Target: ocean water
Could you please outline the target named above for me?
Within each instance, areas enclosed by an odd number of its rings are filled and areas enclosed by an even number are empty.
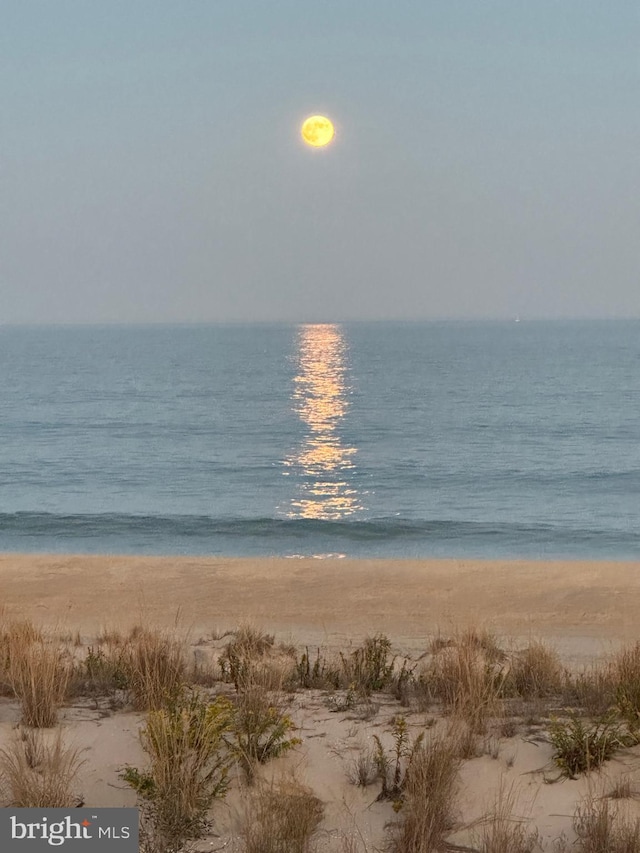
[[[640,558],[640,321],[524,322],[133,327],[0,327],[0,551],[248,555],[289,555]]]

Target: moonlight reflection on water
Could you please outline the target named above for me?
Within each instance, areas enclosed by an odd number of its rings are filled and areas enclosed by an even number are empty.
[[[301,325],[298,335],[297,347],[298,373],[295,378],[292,396],[293,407],[306,429],[305,437],[297,450],[285,463],[291,473],[295,473],[299,481],[297,495],[292,501],[288,516],[294,518],[337,520],[344,519],[361,509],[358,495],[349,480],[355,467],[353,458],[358,449],[344,444],[340,435],[340,427],[349,407],[347,344],[341,327],[335,324]]]

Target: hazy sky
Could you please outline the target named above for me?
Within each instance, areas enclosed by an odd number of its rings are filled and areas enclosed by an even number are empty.
[[[460,316],[640,316],[640,4],[635,0],[267,0],[0,0],[0,322],[143,322],[261,320],[323,320]],[[299,139],[300,121],[316,111],[330,115],[337,127],[336,141],[323,151],[306,148]]]

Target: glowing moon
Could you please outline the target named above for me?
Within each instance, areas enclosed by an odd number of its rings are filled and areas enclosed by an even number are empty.
[[[315,115],[306,119],[303,123],[301,129],[301,134],[305,143],[313,147],[323,147],[330,143],[334,137],[335,133],[334,127],[332,123],[326,116]]]

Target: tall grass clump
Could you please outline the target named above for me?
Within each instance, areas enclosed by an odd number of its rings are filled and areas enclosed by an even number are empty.
[[[141,733],[141,742],[149,758],[149,768],[143,771],[130,766],[122,773],[123,778],[138,794],[142,802],[144,849],[150,853],[177,853],[186,843],[202,836],[209,826],[208,813],[214,801],[225,795],[230,761],[224,738],[231,724],[229,704],[225,700],[209,704],[196,694],[183,697],[172,706],[149,712],[145,726]]]
[[[362,645],[349,654],[340,653],[342,665],[344,682],[352,684],[360,691],[366,693],[383,690],[391,681],[394,667],[394,659],[391,655],[391,641],[384,634],[376,634],[375,636],[366,638]]]
[[[63,650],[44,641],[40,635],[21,630],[9,633],[6,640],[6,677],[12,691],[21,703],[23,723],[34,728],[46,728],[54,726],[57,721],[58,711],[65,698],[70,676],[71,668]]]
[[[596,799],[590,796],[578,807],[574,816],[574,827],[577,837],[576,853],[637,853],[640,849],[640,821],[622,817],[607,798]]]
[[[220,663],[223,679],[233,683],[237,692],[240,693],[256,685],[272,691],[280,689],[285,682],[290,683],[296,681],[296,671],[295,650],[291,648],[275,647],[275,637],[251,626],[243,626],[234,631],[234,637],[227,645],[220,659]]]
[[[121,657],[122,675],[131,692],[134,707],[138,710],[157,710],[170,704],[176,700],[184,686],[186,670],[184,643],[172,636],[158,631],[145,629],[133,631],[126,643]]]
[[[315,655],[311,654],[307,646],[300,658],[296,660],[294,672],[295,684],[306,689],[337,689],[343,684],[344,680],[341,667],[329,659],[317,647]]]
[[[84,762],[80,758],[79,750],[64,746],[61,730],[57,731],[53,739],[46,742],[41,731],[23,728],[10,746],[0,750],[0,791],[4,806],[22,808],[67,808],[80,805],[82,801],[75,790],[78,770]]]
[[[429,853],[440,848],[446,835],[454,829],[454,799],[456,791],[459,763],[451,744],[445,738],[435,738],[421,744],[415,751],[407,771],[403,792],[403,801],[399,821],[391,827],[388,847],[391,853]]]
[[[560,694],[563,688],[565,679],[565,672],[557,652],[542,642],[536,641],[513,656],[508,678],[513,691],[524,699],[541,698]]]
[[[521,819],[514,817],[515,793],[513,787],[508,790],[501,786],[497,794],[493,811],[487,817],[479,834],[478,853],[533,853],[537,848],[539,837],[537,832],[528,830],[525,822]]]
[[[246,853],[310,853],[314,836],[322,819],[324,811],[322,803],[311,790],[292,779],[259,786],[247,807],[242,828],[242,836]]]
[[[503,669],[504,656],[491,635],[468,631],[455,640],[453,644],[440,646],[421,676],[433,696],[439,700],[450,713],[466,722],[474,733],[484,732],[486,718],[499,715],[502,708],[501,698],[506,676]]]
[[[294,723],[274,696],[262,687],[253,686],[239,694],[233,706],[230,731],[227,736],[228,742],[249,783],[253,782],[257,766],[278,757],[300,743],[300,739],[290,736],[295,729]]]
[[[614,695],[615,706],[628,724],[630,730],[636,735],[636,739],[640,739],[640,642],[636,642],[633,646],[628,646],[619,650],[612,660],[609,667],[609,677]]]
[[[616,705],[616,686],[614,682],[614,675],[610,666],[605,667],[597,664],[583,670],[567,681],[566,691],[568,695],[565,700],[568,699],[570,704],[575,704],[582,709],[590,716],[594,717],[606,715]]]
[[[70,690],[73,695],[86,695],[96,698],[102,696],[113,696],[119,691],[126,691],[130,685],[130,677],[126,650],[124,646],[110,644],[105,647],[97,644],[88,648],[84,658],[75,664],[71,677]]]

